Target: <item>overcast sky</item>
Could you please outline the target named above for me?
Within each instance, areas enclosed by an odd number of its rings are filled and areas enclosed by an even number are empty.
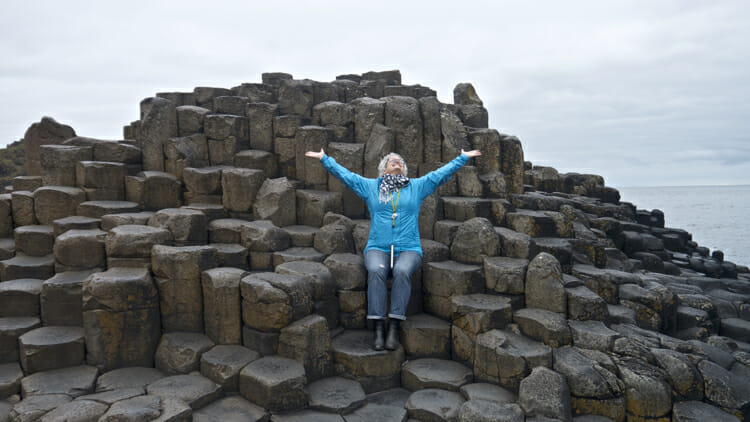
[[[602,174],[607,184],[614,187],[750,183],[750,10],[746,1],[466,1],[308,1],[304,2],[258,1],[126,1],[117,6],[101,1],[4,1],[0,17],[0,145],[21,139],[27,127],[46,114],[74,128],[79,135],[107,139],[122,139],[122,126],[138,118],[140,100],[163,91],[190,91],[196,86],[232,87],[244,82],[260,82],[262,72],[284,71],[297,77],[329,82],[340,74],[400,68],[404,84],[422,84],[437,90],[440,101],[452,102],[452,89],[459,82],[472,82],[489,111],[490,127],[520,137],[527,160],[561,170]]]

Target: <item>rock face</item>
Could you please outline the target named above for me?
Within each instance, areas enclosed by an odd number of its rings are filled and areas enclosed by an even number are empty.
[[[566,173],[525,162],[520,139],[488,128],[488,113],[471,83],[457,84],[453,104],[443,104],[429,87],[402,84],[400,71],[340,75],[333,83],[297,79],[286,73],[264,73],[261,83],[245,83],[233,88],[199,87],[190,92],[160,93],[141,102],[139,119],[125,127],[121,142],[85,138],[46,117],[25,134],[28,171],[0,196],[0,420],[227,420],[448,421],[750,420],[750,271],[697,244],[686,231],[665,227],[663,213],[619,202],[619,194],[596,175]],[[375,351],[367,306],[368,287],[363,252],[370,227],[363,201],[304,152],[322,149],[346,168],[365,177],[377,177],[379,159],[391,150],[402,154],[415,179],[454,159],[464,148],[482,151],[424,201],[418,216],[424,264],[412,275],[410,300],[396,350]]]

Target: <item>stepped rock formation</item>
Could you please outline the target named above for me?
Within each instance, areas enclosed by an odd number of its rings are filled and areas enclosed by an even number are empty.
[[[750,271],[697,244],[685,230],[664,227],[664,214],[620,202],[619,193],[596,175],[559,172],[525,162],[520,139],[488,128],[488,114],[471,83],[456,85],[453,104],[442,104],[430,87],[402,84],[399,70],[339,76],[331,83],[295,79],[286,73],[263,73],[262,83],[245,83],[234,88],[198,87],[191,92],[160,93],[141,102],[140,118],[124,128],[124,141],[106,141],[83,137],[47,118],[27,131],[28,153],[39,161],[0,198],[0,421],[120,420],[377,421],[606,421],[726,421],[750,419]],[[366,318],[366,277],[362,256],[369,225],[364,204],[304,152],[321,148],[350,170],[375,177],[377,161],[389,150],[402,154],[416,177],[454,158],[462,148],[483,151],[423,204],[419,220],[424,255],[422,269],[414,274],[407,321],[402,323],[398,350],[374,352]]]

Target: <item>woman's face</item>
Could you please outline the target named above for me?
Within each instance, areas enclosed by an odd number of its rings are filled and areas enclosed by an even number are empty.
[[[397,175],[401,174],[402,176],[404,173],[404,164],[402,160],[396,157],[393,157],[388,160],[385,170],[385,174]]]

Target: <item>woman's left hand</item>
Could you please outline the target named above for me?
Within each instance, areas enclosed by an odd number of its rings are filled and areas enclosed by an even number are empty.
[[[461,153],[461,154],[465,155],[470,158],[476,157],[482,155],[480,150],[478,150],[464,151],[462,148]]]

